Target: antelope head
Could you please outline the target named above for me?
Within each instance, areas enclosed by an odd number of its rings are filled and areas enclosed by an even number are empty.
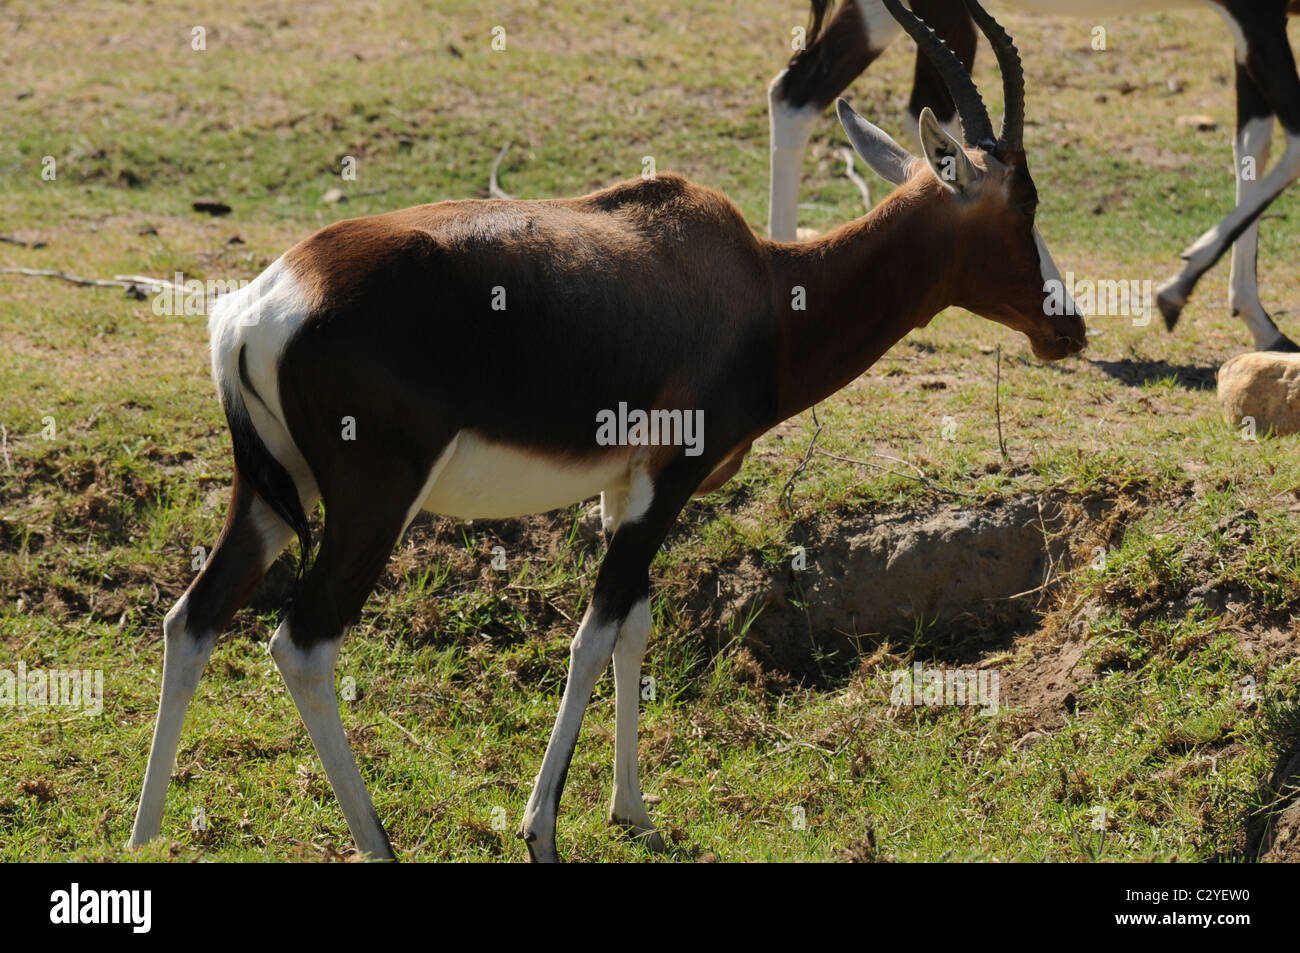
[[[974,82],[956,56],[930,28],[896,0],[882,1],[937,67],[957,104],[965,145],[946,132],[928,107],[920,116],[918,136],[925,159],[916,158],[877,127],[856,114],[842,98],[836,103],[839,117],[857,153],[879,176],[911,193],[933,210],[934,230],[956,245],[943,300],[1026,334],[1037,358],[1056,361],[1084,348],[1086,327],[1034,222],[1038,199],[1023,147],[1024,79],[1019,53],[1004,29],[974,0],[964,0],[974,20],[989,39],[998,60],[1004,83],[1005,115],[1000,133],[995,138],[987,109]]]

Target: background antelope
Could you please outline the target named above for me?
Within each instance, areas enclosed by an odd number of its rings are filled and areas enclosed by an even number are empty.
[[[1236,208],[1183,253],[1184,267],[1158,289],[1157,303],[1171,331],[1197,282],[1231,246],[1229,306],[1248,326],[1258,350],[1297,351],[1300,347],[1279,330],[1259,300],[1256,271],[1259,215],[1300,175],[1300,80],[1286,35],[1287,15],[1300,13],[1300,0],[1007,0],[1009,5],[1032,13],[1097,17],[1183,7],[1210,7],[1224,18],[1235,40],[1237,119],[1234,154],[1237,179]],[[798,184],[802,157],[818,116],[899,34],[898,26],[879,0],[845,0],[822,31],[831,0],[812,0],[813,21],[807,44],[769,86],[771,142],[769,230],[773,239],[792,240],[796,238]],[[913,7],[948,43],[969,70],[975,56],[976,38],[973,23],[961,4],[940,0],[914,0]],[[918,53],[909,113],[915,119],[927,106],[950,125],[955,110],[930,61]],[[1273,170],[1265,176],[1276,117],[1285,134],[1285,151]]]
[[[599,493],[609,544],[589,606],[572,643],[568,681],[520,831],[533,860],[557,860],[555,821],[565,777],[593,685],[612,657],[616,687],[616,750],[611,818],[658,846],[637,778],[639,670],[650,631],[648,566],[684,503],[734,475],[756,437],[852,381],[906,334],[949,306],[958,305],[1026,334],[1040,359],[1058,360],[1083,348],[1086,328],[1077,314],[1047,315],[1045,283],[1061,279],[1033,222],[1037,198],[1022,149],[1023,77],[1011,39],[971,0],[966,0],[1003,66],[1007,116],[997,137],[973,81],[950,50],[895,0],[885,0],[950,89],[970,149],[964,150],[927,109],[918,120],[923,162],[840,102],[839,116],[859,156],[899,188],[871,213],[814,242],[795,244],[759,239],[725,196],[672,175],[633,181],[573,200],[444,202],[330,225],[289,250],[246,288],[221,300],[210,319],[213,373],[231,431],[236,471],[227,522],[205,567],[164,620],[165,657],[158,719],[131,843],[138,846],[157,834],[183,718],[215,639],[282,549],[297,534],[305,568],[299,591],[269,645],[316,747],[359,849],[374,858],[393,855],[343,732],[335,697],[334,668],[346,626],[358,614],[399,537],[421,509],[461,518],[506,517],[569,505]],[[601,446],[597,422],[624,403],[633,409],[702,412],[705,434],[696,454],[681,446]],[[319,551],[309,565],[310,534],[304,511],[320,498],[327,512]],[[481,387],[484,366],[491,366],[494,387]],[[796,290],[807,309],[791,306]]]

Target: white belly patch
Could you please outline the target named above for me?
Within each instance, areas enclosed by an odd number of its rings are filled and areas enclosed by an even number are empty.
[[[473,431],[463,430],[448,447],[449,458],[434,464],[442,467],[420,509],[460,519],[508,518],[547,511],[587,500],[606,490],[626,488],[629,482],[630,456],[627,448],[616,448],[589,461],[575,462],[484,439]]]

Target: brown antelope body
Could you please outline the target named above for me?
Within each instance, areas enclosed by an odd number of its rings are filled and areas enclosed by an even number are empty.
[[[927,112],[921,119],[922,161],[841,104],[844,126],[865,160],[900,186],[877,210],[814,243],[790,244],[759,239],[726,197],[672,175],[625,183],[582,198],[551,201],[473,201],[440,203],[331,225],[295,246],[245,289],[220,301],[210,318],[214,374],[232,431],[236,472],[228,520],[206,566],[164,621],[165,657],[159,717],[131,843],[157,835],[183,717],[215,639],[295,532],[310,552],[306,508],[325,500],[324,536],[269,647],[314,742],[359,849],[375,858],[393,855],[344,735],[335,699],[334,667],[346,626],[357,616],[402,532],[421,509],[460,518],[505,517],[568,505],[599,494],[609,542],[590,603],[571,647],[570,671],[552,735],[520,831],[534,860],[556,860],[555,821],[564,780],[592,688],[612,657],[616,689],[616,752],[611,818],[658,845],[638,784],[636,741],[641,662],[650,631],[649,564],[684,503],[730,478],[757,436],[849,383],[907,333],[950,305],[960,305],[1025,333],[1041,358],[1059,359],[1083,347],[1084,323],[1075,314],[1046,315],[1044,281],[1060,280],[1032,221],[1036,196],[1019,143],[1019,120],[1009,116],[1010,138],[995,139],[974,86],[948,50],[900,6],[896,12],[941,65],[977,147],[965,152]],[[650,440],[632,424],[613,442],[607,424],[615,408],[654,414],[669,439]],[[1008,101],[1020,102],[1018,65],[1005,35],[993,34],[1006,56]]]

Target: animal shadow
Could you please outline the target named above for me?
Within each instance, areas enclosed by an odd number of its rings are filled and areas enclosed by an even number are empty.
[[[1113,361],[1088,361],[1111,377],[1129,386],[1138,387],[1164,380],[1172,379],[1181,388],[1192,391],[1215,390],[1217,368],[1212,366],[1178,365],[1163,361],[1139,361],[1125,359]]]

